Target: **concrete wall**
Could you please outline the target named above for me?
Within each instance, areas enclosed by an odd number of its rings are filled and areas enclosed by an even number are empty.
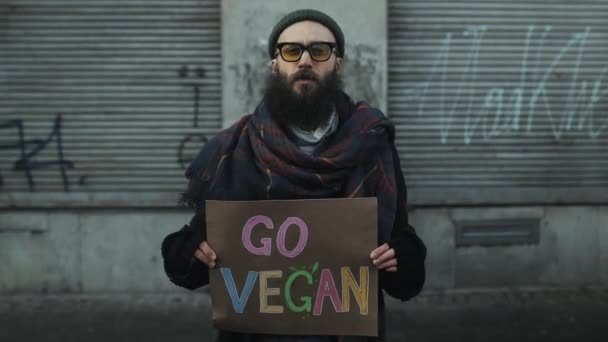
[[[456,208],[415,210],[409,219],[427,245],[428,249],[427,270],[428,268],[427,288],[503,287],[522,286],[569,286],[608,285],[608,207],[603,206],[591,207],[566,207]],[[523,218],[536,218],[540,220],[540,240],[538,244],[485,247],[476,246],[468,247],[456,247],[455,240],[455,221],[496,220],[518,219]]]
[[[0,210],[0,293],[84,293],[129,292],[162,292],[179,290],[168,281],[163,270],[160,249],[162,239],[169,233],[182,227],[190,219],[189,211],[136,209],[126,210],[101,209],[97,210],[88,209],[52,210]]]
[[[417,209],[410,213],[410,221],[428,247],[426,289],[481,287],[608,285],[608,207],[582,207],[461,208]],[[132,209],[128,210],[76,209],[65,210],[0,210],[0,293],[68,293],[161,292],[186,291],[171,284],[163,272],[160,245],[165,235],[180,228],[190,217],[189,211]],[[495,247],[455,247],[455,222],[462,220],[497,219],[510,219],[522,217],[534,217],[540,219],[540,242],[535,245],[519,245]]]
[[[386,95],[387,79],[386,74],[387,14],[386,1],[352,0],[327,1],[323,0],[312,0],[305,2],[290,0],[251,1],[245,0],[224,0],[222,2],[223,98],[224,126],[229,126],[245,114],[253,111],[261,98],[265,79],[270,69],[270,62],[267,51],[268,36],[278,20],[291,11],[301,8],[311,8],[320,10],[332,16],[338,23],[344,32],[346,45],[343,78],[346,91],[356,100],[365,100],[386,111]]]

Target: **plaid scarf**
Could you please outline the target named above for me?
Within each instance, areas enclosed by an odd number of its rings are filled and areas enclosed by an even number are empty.
[[[313,154],[307,154],[298,147],[288,129],[284,129],[273,120],[263,100],[254,113],[245,116],[231,127],[219,134],[207,143],[186,171],[186,178],[198,177],[205,185],[199,199],[225,200],[300,199],[331,198],[378,197],[378,238],[380,243],[387,242],[394,223],[397,198],[392,149],[395,128],[382,112],[362,102],[355,104],[344,94],[336,104],[336,110],[339,116],[339,127],[334,133],[323,139]]]

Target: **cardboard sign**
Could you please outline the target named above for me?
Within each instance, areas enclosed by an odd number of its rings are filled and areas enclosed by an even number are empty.
[[[377,202],[375,198],[343,199],[234,202],[206,201],[207,239],[217,255],[216,268],[210,271],[210,277],[214,324],[219,329],[240,332],[287,335],[346,335],[377,336],[378,298],[378,274],[369,257],[370,252],[377,247]]]

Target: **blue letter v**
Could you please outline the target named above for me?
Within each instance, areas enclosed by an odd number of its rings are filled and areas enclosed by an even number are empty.
[[[232,273],[230,268],[221,268],[221,272],[223,277],[233,305],[235,312],[242,314],[249,297],[253,288],[255,282],[257,278],[258,272],[253,271],[249,271],[246,282],[240,297],[238,295]]]

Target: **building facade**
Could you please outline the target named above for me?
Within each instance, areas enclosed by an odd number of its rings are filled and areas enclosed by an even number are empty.
[[[325,11],[340,23],[346,35],[345,85],[348,93],[382,108],[397,126],[396,140],[407,184],[410,220],[428,246],[427,289],[521,286],[581,286],[608,285],[608,0],[567,3],[560,1],[476,1],[310,0],[305,6]],[[0,274],[0,293],[41,293],[159,292],[180,291],[164,276],[159,248],[163,237],[188,222],[191,212],[177,206],[178,193],[185,188],[184,168],[208,138],[252,110],[259,100],[269,65],[266,48],[268,34],[278,18],[303,5],[298,1],[192,0],[177,1],[101,0],[12,0],[0,4]]]

